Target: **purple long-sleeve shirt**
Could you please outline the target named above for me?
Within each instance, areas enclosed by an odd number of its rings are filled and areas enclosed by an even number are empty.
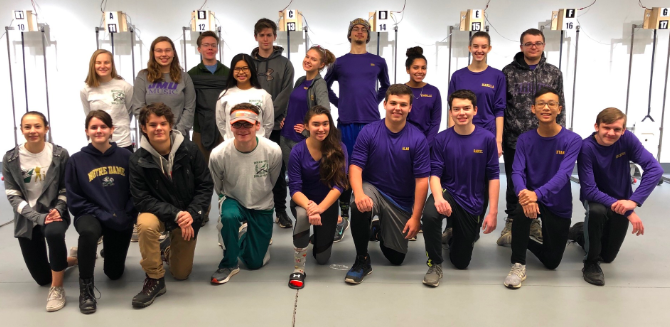
[[[414,98],[411,111],[406,120],[411,123],[422,131],[429,145],[431,145],[438,132],[440,126],[442,110],[442,102],[440,93],[437,87],[427,84],[421,88],[412,88]]]
[[[320,169],[321,161],[314,160],[307,147],[305,139],[294,146],[290,154],[287,170],[289,179],[288,184],[291,197],[297,192],[301,192],[309,199],[317,203],[321,203],[332,189],[336,189],[343,193],[343,188],[336,185],[329,187],[321,180]],[[347,162],[347,151],[345,145],[341,143],[342,149],[344,153],[344,169],[345,175],[348,171]]]
[[[593,134],[583,141],[577,164],[580,181],[580,200],[600,203],[609,208],[618,200],[631,200],[641,206],[654,189],[662,175],[663,171],[662,167],[649,151],[648,152],[633,133],[625,131],[618,141],[609,147],[598,144]],[[634,193],[630,181],[630,161],[640,165],[644,171],[641,182]],[[632,211],[628,211],[625,216],[631,215]]]
[[[525,189],[535,191],[539,202],[543,204],[554,214],[559,217],[570,219],[572,215],[572,195],[570,185],[570,178],[581,147],[582,140],[577,134],[564,128],[558,134],[552,137],[541,137],[536,130],[531,130],[520,135],[518,139],[512,172],[512,178],[516,194]]]
[[[393,133],[387,128],[383,119],[364,126],[356,140],[351,159],[351,164],[360,167],[363,171],[362,180],[373,185],[384,195],[404,210],[411,212],[414,204],[416,178],[428,177],[430,173],[430,163],[428,145],[422,132],[411,124],[407,124],[399,133]]]
[[[313,80],[305,80],[302,84],[294,88],[289,97],[288,106],[284,123],[284,126],[281,131],[281,136],[297,142],[304,140],[305,138],[302,134],[298,133],[294,130],[295,124],[304,124],[304,118],[309,108],[307,100],[308,88],[311,84]]]
[[[330,101],[338,108],[338,122],[342,124],[361,123],[370,123],[381,119],[378,107],[380,102],[384,100],[386,91],[390,85],[387,65],[384,58],[370,53],[360,54],[353,54],[349,53],[337,59],[331,69],[329,69],[324,79],[327,83]],[[339,98],[331,89],[333,82],[338,80],[339,88]],[[377,80],[380,84],[380,88],[376,91]]]
[[[469,213],[473,215],[480,215],[486,210],[483,205],[487,183],[491,180],[499,179],[499,166],[496,139],[490,132],[480,127],[476,127],[470,135],[461,135],[455,132],[454,127],[438,133],[431,147],[431,176],[439,177],[443,189],[448,191],[455,201]]]
[[[504,117],[504,113],[506,106],[506,87],[507,87],[505,75],[499,70],[489,66],[483,72],[472,72],[466,67],[456,71],[452,75],[448,90],[449,96],[457,90],[466,89],[474,92],[477,98],[477,104],[478,110],[477,114],[473,119],[473,123],[490,131],[495,137],[497,128],[495,119],[498,117]]]

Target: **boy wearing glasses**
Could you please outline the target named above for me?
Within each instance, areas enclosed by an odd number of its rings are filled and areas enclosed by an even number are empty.
[[[367,52],[366,45],[370,40],[370,26],[367,20],[358,18],[350,22],[347,37],[351,44],[351,52],[338,58],[329,70],[324,78],[327,83],[330,102],[338,108],[338,128],[342,135],[342,141],[346,147],[350,159],[358,135],[365,125],[381,120],[379,105],[384,99],[389,85],[388,68],[384,58]],[[348,224],[348,218],[351,189],[343,191],[340,198],[341,214],[343,219],[342,224]],[[338,80],[339,90],[339,98],[332,90],[332,84]],[[376,90],[378,81],[381,86]]]
[[[558,91],[543,86],[536,94],[531,110],[539,122],[538,128],[521,134],[517,142],[512,175],[515,191],[519,199],[519,204],[513,213],[514,217],[512,229],[512,244],[511,269],[504,282],[505,287],[516,289],[521,286],[522,281],[526,279],[526,251],[530,250],[548,269],[555,269],[560,264],[568,238],[572,213],[572,198],[570,179],[582,142],[580,136],[558,124],[556,118],[562,110]],[[543,243],[529,237],[531,222],[542,219]]]
[[[226,140],[212,151],[209,166],[214,184],[214,190],[220,197],[221,234],[225,248],[223,257],[216,271],[211,277],[211,284],[223,284],[240,271],[238,257],[242,260],[249,269],[259,269],[269,261],[269,244],[272,237],[274,204],[272,190],[280,174],[282,162],[280,146],[265,138],[256,136],[256,132],[261,128],[258,116],[260,111],[257,107],[249,103],[241,103],[231,108],[230,123],[234,138]]]
[[[503,156],[507,181],[506,198],[506,207],[507,221],[496,244],[503,246],[511,244],[511,229],[514,211],[518,203],[518,198],[511,178],[517,142],[517,138],[523,133],[538,128],[538,121],[530,109],[534,101],[533,95],[544,86],[556,90],[559,97],[559,105],[564,106],[563,85],[562,73],[557,67],[547,63],[544,55],[545,39],[543,33],[536,29],[528,29],[521,34],[520,41],[520,52],[515,55],[514,60],[503,69],[507,82],[507,105],[505,112],[503,134]],[[537,241],[542,242],[542,237],[540,223],[535,220],[531,226],[531,237]],[[558,115],[557,120],[558,124],[565,126],[565,113],[561,110]]]

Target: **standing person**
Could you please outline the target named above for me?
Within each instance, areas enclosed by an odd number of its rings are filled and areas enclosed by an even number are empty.
[[[380,248],[385,257],[394,265],[401,265],[408,250],[408,241],[418,233],[420,226],[420,219],[426,199],[430,169],[429,148],[422,132],[411,124],[407,124],[406,118],[411,109],[414,97],[411,88],[403,84],[394,84],[388,88],[384,106],[386,110],[386,117],[363,128],[355,144],[349,172],[349,178],[355,201],[351,207],[352,211],[351,229],[356,249],[356,261],[345,277],[345,282],[352,284],[360,284],[366,275],[372,272],[370,257],[368,253],[369,240],[380,241]],[[372,216],[376,214],[379,218],[371,230]]]
[[[498,245],[510,245],[512,234],[511,229],[514,211],[519,201],[511,178],[515,156],[517,139],[522,133],[537,129],[539,125],[538,119],[532,114],[530,109],[534,102],[534,94],[543,87],[555,89],[559,96],[559,105],[564,109],[563,80],[562,73],[557,67],[546,62],[546,58],[544,54],[545,40],[542,31],[535,29],[528,29],[521,34],[520,41],[520,52],[515,55],[513,62],[507,65],[503,70],[507,83],[507,104],[504,117],[503,140],[502,148],[507,181],[506,200],[506,211],[507,216],[506,223],[497,242]],[[542,228],[538,220],[533,220],[530,236],[540,243],[542,240]],[[558,124],[565,127],[565,112],[560,110],[557,119]]]
[[[342,135],[342,140],[348,151],[349,158],[353,158],[352,152],[359,133],[365,125],[380,120],[379,105],[384,99],[389,85],[388,68],[384,58],[367,52],[366,45],[370,40],[370,26],[367,20],[358,18],[350,22],[348,29],[347,38],[351,44],[351,49],[349,53],[337,58],[332,68],[327,73],[325,77],[329,91],[329,99],[338,109],[338,128]],[[341,224],[348,224],[351,189],[346,189],[340,197],[340,209],[343,220]],[[336,80],[339,85],[339,98],[332,90],[332,85]],[[375,91],[378,81],[380,85],[379,89]],[[338,226],[338,229],[344,229]]]
[[[492,232],[497,224],[498,197],[500,188],[498,154],[495,137],[485,129],[473,124],[474,117],[479,114],[477,96],[471,90],[456,90],[449,97],[449,115],[454,123],[454,127],[439,133],[431,147],[431,171],[430,184],[432,193],[426,202],[423,214],[424,237],[429,268],[423,280],[426,285],[437,287],[443,275],[441,264],[443,260],[440,234],[443,219],[447,218],[447,225],[452,226],[453,236],[449,243],[449,259],[457,269],[465,269],[469,265],[480,225],[486,234]],[[490,203],[488,215],[485,207]]]
[[[117,74],[112,54],[108,50],[100,49],[93,53],[90,60],[88,74],[85,82],[85,86],[80,90],[80,96],[85,114],[87,115],[93,110],[103,110],[111,116],[114,123],[114,133],[111,140],[116,143],[118,147],[123,147],[130,151],[134,151],[134,145],[132,141],[130,124],[132,115],[131,106],[131,101],[133,97],[133,87]]]
[[[132,155],[129,165],[130,173],[130,188],[136,210],[140,213],[137,219],[140,253],[142,257],[140,264],[146,275],[142,290],[131,300],[134,308],[143,308],[152,304],[157,296],[165,294],[166,290],[164,275],[163,260],[168,263],[172,276],[178,280],[186,280],[191,273],[198,232],[202,224],[203,215],[209,206],[212,196],[213,184],[207,164],[197,146],[183,137],[179,131],[172,129],[175,118],[172,109],[162,103],[155,103],[144,107],[140,112],[139,119],[143,134],[139,150]],[[170,246],[161,251],[159,240],[161,232],[170,231]]]
[[[633,234],[644,235],[644,227],[641,219],[633,209],[640,207],[655,188],[663,173],[663,169],[650,152],[646,150],[636,136],[626,130],[626,115],[617,108],[606,108],[597,115],[595,126],[595,132],[583,141],[577,163],[580,182],[580,198],[586,210],[586,221],[577,223],[570,229],[569,239],[576,242],[586,250],[582,272],[585,282],[602,287],[605,283],[604,274],[598,261],[610,263],[616,258],[624,240],[630,223],[633,227]],[[633,193],[630,180],[630,161],[640,165],[644,172],[640,184]]]
[[[77,263],[77,258],[68,257],[65,241],[65,234],[70,223],[65,186],[65,168],[69,158],[68,150],[45,140],[50,126],[41,112],[31,111],[22,116],[20,128],[27,141],[4,154],[2,167],[7,198],[14,211],[14,235],[18,240],[25,263],[33,279],[41,286],[51,284],[45,309],[49,312],[57,311],[65,306],[66,302],[63,280],[65,269]],[[47,244],[49,249],[47,256]]]
[[[406,83],[412,90],[414,98],[411,111],[406,119],[424,133],[427,142],[430,147],[433,142],[433,140],[438,133],[441,121],[442,107],[442,102],[440,93],[438,88],[423,81],[427,72],[427,60],[423,54],[423,49],[417,45],[417,47],[409,48],[406,53],[407,59],[405,63],[407,73],[409,74],[410,80]]]
[[[536,94],[531,110],[539,122],[539,128],[524,133],[518,137],[512,176],[516,193],[519,199],[519,205],[515,208],[512,230],[512,243],[511,270],[503,282],[506,287],[514,289],[520,288],[522,283],[526,278],[526,253],[528,249],[549,269],[555,269],[559,266],[566,246],[572,213],[572,197],[570,179],[582,142],[581,138],[575,133],[558,124],[556,119],[562,108],[558,91],[543,86]],[[542,219],[542,228],[543,242],[530,238],[531,221]]]
[[[220,95],[216,105],[216,123],[219,131],[224,140],[234,139],[234,134],[231,128],[230,119],[231,110],[236,105],[242,103],[251,103],[260,109],[258,120],[261,122],[261,129],[255,130],[255,134],[260,137],[268,138],[272,132],[274,117],[274,112],[272,99],[269,93],[262,88],[258,80],[255,66],[249,55],[241,53],[233,57],[231,64],[232,69],[229,72],[225,89]]]
[[[288,58],[282,56],[283,47],[272,45],[277,37],[277,26],[273,21],[263,17],[254,25],[254,36],[259,46],[252,51],[251,56],[255,64],[261,86],[271,95],[274,108],[274,125],[269,139],[280,145],[280,138],[283,121],[286,116],[289,98],[293,89],[294,77],[294,69]],[[292,223],[286,212],[287,185],[285,180],[286,170],[286,165],[282,162],[281,171],[273,190],[276,220],[281,228],[292,228]]]
[[[196,100],[193,83],[189,75],[182,71],[174,44],[170,38],[161,35],[153,41],[150,47],[150,55],[147,68],[140,71],[135,79],[132,106],[135,117],[138,121],[141,109],[147,105],[159,102],[163,103],[172,110],[175,118],[174,129],[180,132],[184,138],[189,139],[189,131],[193,124]]]
[[[304,125],[310,136],[294,146],[291,152],[288,166],[289,188],[292,199],[290,206],[293,214],[296,218],[296,222],[293,232],[294,256],[295,269],[289,278],[288,286],[293,289],[303,289],[306,276],[305,264],[310,237],[310,226],[313,226],[313,255],[318,264],[324,265],[330,257],[338,218],[338,209],[337,202],[341,193],[347,186],[347,156],[346,147],[341,143],[339,131],[334,127],[334,123],[329,109],[318,105],[311,108],[304,117]]]
[[[104,260],[104,272],[112,281],[121,278],[125,268],[125,262],[137,213],[132,202],[128,173],[129,162],[132,152],[120,147],[114,142],[110,142],[115,131],[112,118],[106,111],[90,111],[85,119],[85,132],[90,143],[72,156],[66,165],[65,180],[69,209],[74,217],[74,225],[78,233],[79,284],[80,288],[79,309],[84,314],[94,313],[97,308],[97,301],[94,292],[94,272],[98,239],[103,236],[103,245],[106,250]]]
[[[272,237],[273,227],[272,217],[274,204],[271,193],[281,169],[281,149],[278,145],[263,137],[259,137],[255,134],[261,127],[258,107],[249,103],[239,103],[232,108],[229,119],[234,139],[228,139],[214,149],[211,155],[209,166],[213,177],[215,191],[221,200],[220,209],[221,227],[220,232],[225,249],[217,270],[213,274],[210,280],[212,284],[223,284],[240,271],[238,257],[242,260],[249,269],[258,269],[265,265],[270,259],[269,245]]]
[[[202,59],[200,63],[188,71],[188,73],[192,80],[196,97],[194,118],[193,123],[193,141],[198,147],[203,154],[205,161],[209,162],[210,151],[223,141],[223,138],[219,132],[216,123],[216,105],[219,95],[225,88],[226,82],[226,78],[229,74],[230,69],[216,59],[220,41],[218,35],[212,31],[206,31],[201,33],[196,42],[198,51],[201,55]],[[203,220],[203,224],[209,221],[209,216],[210,206],[207,210]]]

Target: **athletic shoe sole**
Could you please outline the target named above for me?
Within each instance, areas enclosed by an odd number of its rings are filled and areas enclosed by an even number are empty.
[[[96,312],[96,308],[81,309],[80,307],[80,312],[83,314],[91,314]]]
[[[369,272],[365,275],[363,277],[360,281],[356,281],[352,279],[348,278],[345,278],[345,282],[349,284],[357,285],[361,283],[363,283],[362,282],[364,278],[372,273],[372,270],[369,271],[371,272]]]
[[[438,287],[440,283],[439,281],[435,284],[431,284],[427,282],[424,280],[423,279],[423,284],[431,287]]]
[[[154,302],[156,298],[166,293],[166,288],[163,288],[155,297],[148,302],[146,303],[134,302],[133,300],[132,304],[134,308],[144,308],[150,306]]]
[[[507,284],[508,283],[504,283],[504,286],[510,289],[518,289],[522,286],[521,282],[520,284],[516,286]],[[524,276],[521,281],[522,281],[522,283],[525,281],[526,277],[527,276]]]
[[[62,304],[62,305],[56,307],[48,308],[45,310],[48,312],[53,312],[61,310],[66,304],[65,300]]]
[[[224,284],[229,281],[231,277],[237,274],[240,270],[239,268],[236,269],[231,271],[231,272],[225,279],[221,280],[217,280],[216,278],[212,278],[211,281],[211,283],[215,285],[219,285]]]

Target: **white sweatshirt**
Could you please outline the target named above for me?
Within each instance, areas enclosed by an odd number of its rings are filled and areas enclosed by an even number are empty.
[[[216,102],[216,124],[225,141],[234,138],[231,128],[230,122],[230,112],[233,107],[238,104],[247,102],[257,106],[260,110],[259,119],[261,123],[261,128],[255,135],[262,137],[269,138],[274,126],[274,110],[271,95],[264,90],[253,88],[246,90],[242,90],[236,87],[231,88],[223,91],[220,96],[226,94]]]
[[[112,141],[116,142],[118,147],[126,147],[132,145],[130,129],[130,123],[132,114],[131,109],[131,102],[133,95],[133,87],[123,79],[112,79],[110,82],[102,83],[97,87],[89,87],[86,83],[79,93],[86,116],[91,110],[102,110],[106,112],[111,116],[115,130],[112,136]]]

